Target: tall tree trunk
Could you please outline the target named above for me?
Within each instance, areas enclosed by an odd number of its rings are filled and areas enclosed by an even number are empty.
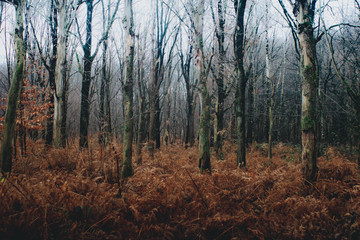
[[[251,144],[253,141],[253,137],[254,119],[254,79],[253,77],[249,79],[248,92],[248,115],[247,120],[248,118],[247,129],[247,144]]]
[[[136,148],[137,150],[137,163],[140,164],[142,163],[142,149],[145,141],[146,135],[146,120],[145,109],[146,105],[145,98],[143,97],[139,97],[139,113],[138,132],[138,136],[137,138],[138,140]]]
[[[79,141],[80,148],[88,147],[88,130],[90,114],[90,98],[89,100],[90,93],[91,77],[93,58],[91,55],[92,30],[93,6],[93,0],[86,0],[87,11],[86,26],[86,41],[83,46],[84,56],[83,58],[84,64],[82,80],[81,99],[80,122],[80,143]]]
[[[269,112],[269,121],[268,142],[268,159],[272,159],[272,144],[273,132],[274,118],[275,88],[275,80],[271,78],[271,61],[269,41],[269,36],[268,32],[269,28],[268,23],[269,25],[269,3],[270,2],[266,1],[266,27],[265,31],[266,43],[265,49],[266,53],[266,80],[270,89],[269,104],[268,110]]]
[[[103,42],[102,63],[101,79],[100,100],[100,109],[99,113],[100,127],[99,143],[103,144],[105,147],[109,143],[111,134],[110,98],[110,77],[108,73],[107,61],[108,43],[107,37]],[[111,22],[110,7],[110,1],[108,7],[108,14],[106,19],[104,2],[102,0],[103,20],[103,31],[104,31],[103,35],[106,36],[106,22]]]
[[[182,74],[184,78],[186,90],[186,101],[187,105],[186,118],[187,123],[186,126],[185,140],[186,148],[189,144],[191,148],[192,147],[193,147],[195,142],[194,131],[194,91],[195,91],[192,86],[190,78],[190,71],[192,56],[193,47],[194,46],[190,45],[185,60],[181,51],[182,49],[182,45],[180,45],[181,48],[180,53],[180,57]]]
[[[138,42],[137,46],[138,68],[137,80],[138,92],[139,99],[138,104],[138,109],[139,114],[138,123],[137,141],[136,146],[137,164],[141,164],[142,162],[142,149],[145,141],[146,135],[146,113],[145,115],[146,104],[145,89],[143,80],[144,78],[144,63],[145,55],[146,41],[146,37],[144,41],[144,46],[142,50],[142,54],[140,56],[140,42],[138,38]]]
[[[156,99],[158,99],[157,94],[155,75],[155,61],[154,51],[153,53],[152,60],[152,64],[150,86],[150,93],[149,102],[150,106],[149,111],[149,143],[148,147],[150,156],[152,159],[154,156],[155,147],[156,135],[155,119],[156,117]]]
[[[67,49],[68,36],[67,19],[66,0],[62,0],[58,2],[57,8],[59,20],[58,23],[59,23],[57,55],[56,65],[55,70],[55,81],[54,104],[54,146],[57,147],[65,147],[65,138],[66,118],[65,114],[66,110],[66,100],[65,100],[67,76]]]
[[[195,129],[194,124],[195,118],[194,99],[192,95],[192,93],[188,100],[188,104],[187,119],[187,127],[186,132],[187,130],[186,136],[186,140],[185,142],[191,146],[189,147],[193,147],[195,143]]]
[[[207,86],[207,77],[206,70],[204,66],[205,63],[204,54],[203,28],[204,26],[203,22],[205,10],[204,5],[204,0],[200,0],[197,5],[193,12],[193,26],[195,34],[195,40],[197,56],[197,62],[199,85],[199,89],[201,101],[201,109],[199,131],[199,167],[202,172],[206,170],[211,172],[210,153],[210,143],[209,139],[210,129],[210,108],[211,102]]]
[[[169,144],[169,140],[171,143],[170,136],[170,118],[172,98],[171,93],[171,79],[172,73],[171,75],[172,69],[172,57],[170,54],[169,68],[167,78],[167,84],[168,84],[166,93],[167,99],[167,103],[165,119],[165,142],[167,146]],[[176,102],[176,91],[174,98]]]
[[[218,76],[216,76],[216,84],[218,89],[217,94],[217,100],[215,112],[214,137],[214,147],[217,154],[222,159],[223,134],[224,122],[224,103],[225,99],[226,91],[224,84],[225,59],[226,52],[224,47],[225,43],[225,23],[226,5],[224,6],[223,0],[218,0],[218,21],[216,22],[213,9],[212,10],[213,20],[216,27],[216,36],[218,44],[219,57],[218,62],[219,60],[219,65]],[[212,6],[212,0],[211,2],[211,8]]]
[[[236,14],[236,25],[234,39],[234,50],[236,58],[237,79],[236,102],[237,131],[238,144],[237,155],[237,164],[240,168],[246,165],[246,154],[245,149],[246,145],[245,126],[245,94],[247,78],[245,74],[244,67],[244,50],[243,46],[244,36],[244,16],[246,5],[247,0],[235,0],[234,3]]]
[[[105,89],[107,74],[106,75],[107,69],[106,71],[107,63],[106,65],[107,45],[107,41],[104,41],[103,45],[102,60],[101,80],[100,93],[99,119],[100,123],[100,128],[99,143],[106,147],[107,143],[107,140],[105,136],[105,129],[106,125],[105,120]]]
[[[317,114],[316,109],[317,99],[318,77],[316,53],[316,41],[313,34],[313,24],[316,0],[298,1],[295,3],[298,7],[295,13],[298,23],[298,31],[301,59],[302,94],[302,111],[301,118],[302,140],[302,157],[304,178],[308,181],[315,181],[317,176],[316,152],[316,140]]]
[[[52,55],[50,60],[49,73],[49,78],[50,88],[55,94],[55,74],[57,58],[57,51],[58,37],[57,32],[58,24],[57,13],[57,9],[55,5],[54,0],[51,0],[50,15],[51,40],[52,40]],[[54,101],[55,99],[54,94],[51,94],[50,99],[50,103],[49,112],[48,110],[49,117],[47,120],[47,129],[45,145],[50,145],[53,143],[54,117],[53,118],[54,112]]]
[[[23,16],[24,10],[25,0],[19,0],[15,6],[16,10],[16,19],[14,39],[15,43],[16,64],[14,73],[7,99],[7,106],[6,110],[2,143],[1,150],[1,167],[2,171],[7,172],[11,172],[12,162],[12,157],[14,145],[14,136],[16,121],[16,115],[17,105],[23,84],[24,74],[26,63],[26,59],[25,61],[26,54],[23,36],[24,26],[23,22],[24,20]]]
[[[268,158],[271,159],[272,157],[272,146],[273,134],[274,118],[274,114],[275,96],[275,85],[274,83],[271,87],[271,91],[269,107],[269,130],[268,143],[269,147],[268,152]]]
[[[125,0],[125,17],[123,21],[125,32],[125,72],[124,87],[123,85],[124,101],[125,117],[123,145],[123,166],[121,178],[124,179],[131,176],[133,174],[132,163],[132,153],[133,131],[133,74],[134,52],[135,37],[134,28],[133,13],[132,4],[132,0]]]

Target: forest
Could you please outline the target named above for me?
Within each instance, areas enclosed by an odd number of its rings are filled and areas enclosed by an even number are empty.
[[[0,239],[298,239],[360,239],[360,0],[12,0],[0,0]]]

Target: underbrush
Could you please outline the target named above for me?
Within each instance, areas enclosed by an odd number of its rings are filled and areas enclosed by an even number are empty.
[[[314,184],[304,184],[302,180],[299,148],[284,144],[279,144],[273,149],[274,156],[272,160],[266,159],[266,146],[252,145],[247,152],[247,167],[239,170],[236,166],[236,146],[228,144],[224,146],[224,160],[218,160],[213,154],[212,161],[212,175],[199,173],[197,158],[197,148],[185,148],[179,145],[163,146],[151,160],[145,151],[142,165],[134,165],[134,176],[121,184],[121,198],[119,194],[118,163],[121,164],[122,150],[119,144],[115,143],[106,149],[95,147],[80,152],[76,146],[64,149],[45,149],[43,142],[29,142],[27,156],[15,159],[12,175],[0,183],[0,239],[360,239],[360,178],[355,165],[333,148],[328,148],[324,156],[320,157],[318,163],[319,168],[318,181]]]

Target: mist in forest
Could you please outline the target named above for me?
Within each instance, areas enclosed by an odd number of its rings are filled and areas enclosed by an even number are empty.
[[[7,0],[0,0],[0,129],[1,133],[0,174],[0,239],[337,239],[359,239],[360,233],[360,57],[360,0],[329,1],[321,0]]]

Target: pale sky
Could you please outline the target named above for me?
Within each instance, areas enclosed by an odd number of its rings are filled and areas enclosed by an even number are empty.
[[[350,22],[358,19],[355,10],[353,0],[330,0],[328,6],[323,13],[326,20],[327,27],[340,22]],[[152,28],[151,17],[152,10],[151,9],[151,0],[134,0],[134,5],[135,25],[137,26],[137,30],[143,32],[146,28],[149,32]],[[14,7],[7,5],[5,9],[6,13],[3,19],[0,31],[0,63],[5,62],[5,52],[4,48],[5,44],[5,22],[6,24],[7,35],[6,37],[8,46],[12,39],[11,35],[13,30]],[[94,31],[93,38],[93,49],[95,48],[97,39],[100,39],[102,26],[101,8],[100,3],[96,8],[94,13],[93,30]],[[120,40],[122,37],[121,17],[122,13],[123,3],[120,3],[120,8],[118,14],[117,13],[118,19],[114,23],[112,30],[112,34],[115,38]],[[36,13],[38,13],[37,20],[33,20],[35,24],[38,22],[43,22],[47,13],[47,8],[41,4],[36,5]],[[279,13],[273,9],[272,14],[273,22],[272,27],[279,29],[286,25],[279,15]],[[261,10],[265,5],[265,0],[253,0],[248,2],[248,6],[255,1],[256,7],[261,15]],[[36,24],[42,28],[37,28],[39,40],[43,35],[44,27],[41,27],[41,24]],[[277,0],[272,0],[272,5],[282,12]],[[85,18],[84,12],[85,6],[80,9],[79,18]],[[318,1],[318,6],[324,5],[325,0]],[[228,4],[229,9],[233,8],[231,0]],[[210,14],[209,8],[207,8],[207,14]],[[205,29],[210,26],[205,23]],[[42,4],[43,3],[48,1],[41,0]],[[210,25],[212,25],[210,17]],[[80,50],[78,54],[82,54]],[[285,31],[277,31],[280,32],[287,32]],[[171,0],[165,0],[168,2]],[[32,2],[37,2],[33,0]],[[141,30],[139,28],[140,25]]]

